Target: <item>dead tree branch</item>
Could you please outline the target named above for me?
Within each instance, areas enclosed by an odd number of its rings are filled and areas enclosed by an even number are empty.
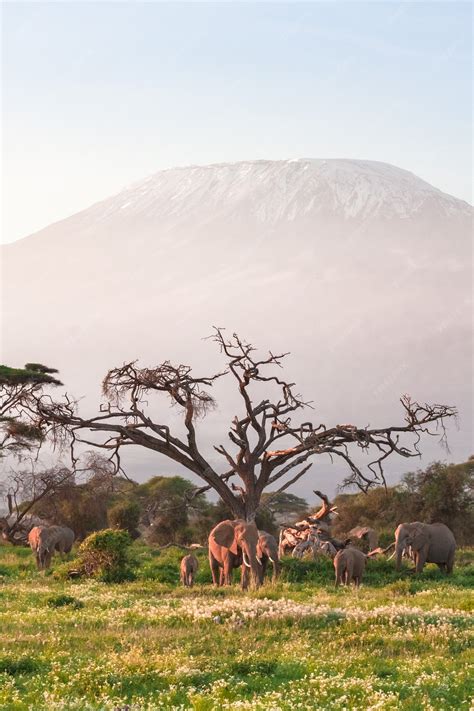
[[[365,491],[374,485],[385,484],[383,465],[386,459],[394,454],[406,458],[419,456],[419,442],[423,434],[438,434],[443,444],[446,440],[445,420],[457,414],[455,408],[443,405],[419,404],[405,394],[401,399],[404,416],[403,424],[385,427],[361,427],[351,424],[328,426],[305,421],[294,423],[297,412],[311,406],[296,392],[294,384],[283,379],[281,372],[286,353],[259,356],[254,347],[235,334],[228,338],[222,328],[215,328],[211,338],[218,346],[225,362],[224,370],[213,375],[195,375],[189,366],[166,361],[152,368],[140,368],[135,361],[109,371],[103,382],[104,402],[99,413],[89,418],[80,416],[76,402],[67,397],[57,401],[42,393],[37,394],[32,405],[27,399],[22,415],[29,414],[56,446],[69,445],[74,468],[78,466],[76,444],[83,443],[106,450],[116,470],[120,470],[120,452],[124,446],[141,446],[165,456],[199,477],[204,485],[197,492],[213,489],[237,517],[254,519],[263,491],[278,482],[281,492],[302,477],[309,468],[309,459],[322,454],[339,457],[350,470],[344,482]],[[234,380],[241,402],[241,411],[231,419],[227,444],[216,444],[214,450],[222,458],[224,466],[215,465],[203,448],[197,434],[202,420],[217,404],[210,392],[223,377]],[[153,414],[154,396],[164,396],[180,411],[185,433],[184,437],[171,430],[168,424]],[[370,451],[376,456],[362,470],[354,453]],[[290,476],[296,467],[302,467],[296,475]]]

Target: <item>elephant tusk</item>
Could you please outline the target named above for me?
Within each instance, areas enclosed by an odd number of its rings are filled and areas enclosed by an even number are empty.
[[[269,560],[273,563],[275,563],[274,559],[270,556],[269,555]]]
[[[246,556],[244,552],[243,553],[243,562],[246,567],[251,568],[251,567],[250,563],[246,560]]]

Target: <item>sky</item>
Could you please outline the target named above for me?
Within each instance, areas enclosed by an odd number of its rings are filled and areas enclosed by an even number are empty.
[[[384,161],[409,169],[438,188],[472,202],[472,4],[467,2],[391,2],[233,3],[80,2],[4,2],[2,9],[2,241],[10,243],[115,193],[128,184],[167,167],[264,158],[358,158]]]

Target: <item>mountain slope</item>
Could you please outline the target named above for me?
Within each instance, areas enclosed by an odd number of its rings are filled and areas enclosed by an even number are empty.
[[[209,343],[200,341],[214,323],[236,330],[262,347],[293,351],[287,369],[306,396],[317,401],[316,419],[365,422],[393,418],[400,393],[409,392],[418,398],[459,404],[462,416],[460,432],[451,434],[455,456],[469,455],[470,395],[470,262],[472,209],[467,204],[441,192],[410,173],[390,165],[367,161],[333,160],[302,160],[294,161],[258,161],[164,170],[77,214],[3,249],[3,360],[17,365],[35,358],[57,366],[72,392],[97,398],[97,385],[108,367],[136,357],[149,364],[171,357],[211,370],[218,361]],[[225,392],[223,409],[211,423],[223,442],[231,399]],[[429,456],[444,456],[431,446]],[[149,459],[135,463],[143,471]]]

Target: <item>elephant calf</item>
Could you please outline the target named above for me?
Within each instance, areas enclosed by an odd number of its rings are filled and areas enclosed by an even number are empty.
[[[349,585],[353,579],[356,587],[359,587],[365,568],[367,559],[365,554],[358,549],[351,546],[338,551],[333,561],[335,570],[335,586],[337,587],[341,584]]]
[[[180,568],[180,577],[182,584],[186,587],[192,587],[194,583],[194,579],[196,574],[198,570],[198,560],[194,555],[190,554],[183,557],[181,561]]]
[[[62,554],[70,552],[72,548],[75,538],[75,534],[70,528],[61,526],[35,526],[30,531],[28,537],[28,542],[32,550],[36,555],[36,562],[39,570],[43,570],[50,567],[53,554],[57,551]]]

